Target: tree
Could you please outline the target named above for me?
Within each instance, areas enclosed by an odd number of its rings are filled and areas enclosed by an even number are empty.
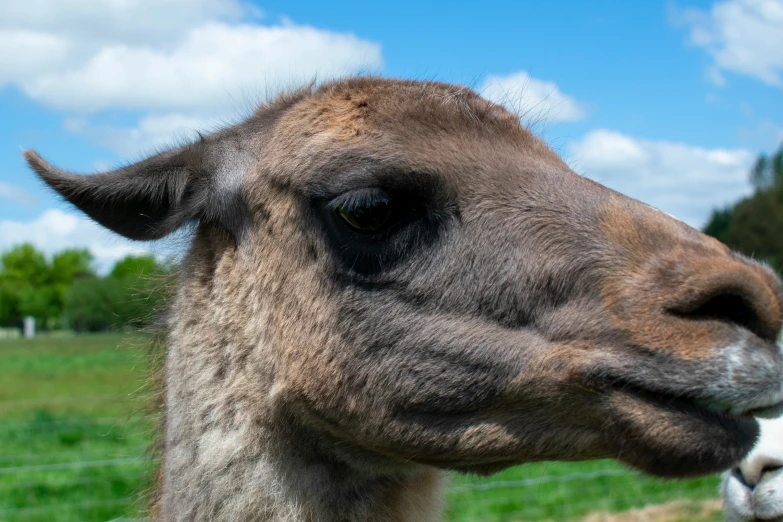
[[[19,292],[13,283],[7,281],[0,277],[0,327],[16,326],[21,323],[22,317],[19,308]]]
[[[766,188],[770,185],[770,180],[769,171],[770,163],[767,157],[762,154],[757,159],[749,175],[749,180],[752,186],[757,190],[762,190]]]
[[[52,316],[60,318],[63,317],[65,309],[65,294],[67,290],[77,278],[96,276],[91,266],[93,259],[92,253],[85,249],[68,249],[54,255],[52,260],[51,269],[51,287],[57,301],[57,309],[52,311]],[[67,315],[64,318],[67,325],[68,320]]]
[[[30,286],[26,288],[19,293],[19,302],[18,307],[19,311],[22,316],[32,316],[36,318],[39,325],[46,326],[48,320],[58,320],[62,314],[62,296],[54,286],[50,285],[44,285],[40,286]]]
[[[711,217],[704,229],[705,233],[715,238],[724,243],[730,242],[729,231],[733,213],[733,207],[728,207],[722,210],[718,209],[713,210]]]
[[[2,277],[7,281],[11,281],[25,285],[37,287],[49,284],[51,276],[51,270],[44,254],[35,249],[33,245],[26,243],[12,248],[0,255],[0,263],[2,263]]]
[[[166,281],[174,266],[159,263],[153,256],[128,256],[116,263],[110,274],[103,278],[97,277],[91,266],[93,258],[89,251],[82,249],[65,250],[54,255],[49,263],[46,256],[28,243],[11,248],[0,256],[0,326],[18,326],[26,315],[33,315],[44,328],[61,327],[64,317],[77,331],[101,331],[125,326],[142,327],[150,323],[165,298]]]
[[[85,249],[77,249],[65,250],[54,255],[50,263],[45,255],[30,244],[23,244],[12,248],[0,255],[0,299],[0,325],[18,325],[24,316],[34,316],[43,328],[59,327],[63,315],[65,291],[77,276],[93,274],[91,269],[92,255]]]
[[[65,292],[64,302],[69,319],[71,328],[78,332],[92,332],[105,331],[122,325],[122,321],[115,312],[116,303],[124,298],[124,292],[121,285],[117,280],[110,278],[86,277],[74,281]]]
[[[756,193],[752,196],[741,201],[735,206],[728,232],[727,244],[745,254],[768,263],[780,273],[783,273],[783,183]]]
[[[770,159],[760,154],[749,175],[749,179],[757,191],[751,196],[743,199],[732,206],[722,210],[715,210],[705,228],[704,232],[725,243],[730,247],[758,260],[765,261],[783,275],[783,143]]]
[[[68,249],[54,255],[52,260],[51,271],[52,282],[56,285],[66,287],[72,283],[77,276],[95,275],[91,267],[93,259],[92,253],[85,249]]]
[[[115,280],[120,284],[123,291],[122,298],[114,304],[115,313],[124,323],[136,327],[142,327],[152,322],[156,312],[165,298],[165,279],[171,268],[161,264],[151,255],[143,256],[128,256],[118,261],[108,277]]]
[[[783,184],[783,142],[775,154],[773,156],[770,162],[770,167],[772,175],[772,180],[774,185],[778,185]]]
[[[0,255],[0,297],[4,301],[0,306],[0,323],[6,326],[16,325],[20,324],[23,316],[28,315],[35,316],[43,325],[50,313],[56,312],[56,301],[49,290],[51,277],[51,270],[44,254],[35,249],[31,244],[23,244],[12,248]]]
[[[136,278],[155,275],[159,274],[163,272],[163,266],[158,263],[154,256],[150,255],[143,255],[139,256],[129,255],[116,263],[109,275],[115,279]]]

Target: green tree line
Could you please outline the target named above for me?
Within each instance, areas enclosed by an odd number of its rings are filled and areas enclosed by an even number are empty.
[[[175,270],[172,265],[159,263],[153,256],[128,256],[117,262],[108,275],[100,277],[92,267],[93,255],[86,249],[67,249],[49,258],[30,244],[22,244],[0,253],[0,327],[19,327],[26,315],[35,317],[39,330],[72,329],[78,331],[102,331],[142,327],[154,320],[155,310],[163,303],[166,278]]]
[[[757,159],[749,174],[749,180],[755,189],[753,194],[723,209],[715,210],[703,231],[723,242],[732,248],[758,260],[764,261],[777,270],[779,274],[783,274],[783,143],[772,156],[762,154]]]

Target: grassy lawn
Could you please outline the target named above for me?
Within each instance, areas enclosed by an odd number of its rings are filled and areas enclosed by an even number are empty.
[[[0,340],[0,521],[106,521],[121,517],[140,516],[138,497],[145,489],[152,464],[143,457],[153,424],[144,407],[146,363],[143,338],[130,339],[121,335],[95,335],[58,339]],[[582,463],[543,463],[517,467],[489,478],[454,476],[447,496],[448,508],[443,520],[458,521],[587,520],[591,522],[637,520],[668,522],[721,520],[714,501],[707,510],[702,500],[716,498],[718,477],[682,482],[666,482],[643,477],[607,460]],[[631,509],[660,504],[655,509],[629,513]]]
[[[0,521],[49,521],[110,520],[120,516],[136,514],[135,500],[145,487],[150,465],[143,457],[150,432],[151,420],[144,410],[143,396],[146,361],[140,339],[133,340],[121,335],[96,335],[60,339],[0,340],[0,485]]]
[[[553,462],[530,464],[514,468],[488,478],[453,476],[447,497],[448,505],[446,520],[463,522],[480,520],[484,522],[556,520],[580,520],[595,512],[617,513],[656,504],[663,504],[682,499],[695,500],[715,499],[718,495],[718,478],[714,477],[685,481],[664,481],[646,477],[622,467],[612,461],[601,460],[588,462],[572,463]],[[711,512],[703,516],[685,509],[682,521],[722,520]],[[662,515],[655,518],[637,518],[641,520],[677,521],[681,518],[666,518]]]

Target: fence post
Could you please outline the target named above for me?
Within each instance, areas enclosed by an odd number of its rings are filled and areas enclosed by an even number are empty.
[[[26,316],[24,319],[24,337],[28,339],[35,337],[35,318],[31,316]]]

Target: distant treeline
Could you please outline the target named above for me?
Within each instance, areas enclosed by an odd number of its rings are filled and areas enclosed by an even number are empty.
[[[171,265],[159,263],[153,256],[128,256],[118,262],[106,277],[98,276],[92,266],[93,257],[87,249],[70,249],[60,252],[49,258],[30,244],[22,244],[0,254],[0,327],[20,326],[25,316],[36,317],[37,327],[44,330],[71,329],[78,331],[102,331],[144,327],[154,320],[156,310],[162,303],[167,281],[175,268]]]
[[[755,190],[754,194],[726,208],[714,211],[704,231],[731,247],[753,258],[767,262],[783,276],[783,143],[772,156],[760,155],[749,175],[749,179]]]

